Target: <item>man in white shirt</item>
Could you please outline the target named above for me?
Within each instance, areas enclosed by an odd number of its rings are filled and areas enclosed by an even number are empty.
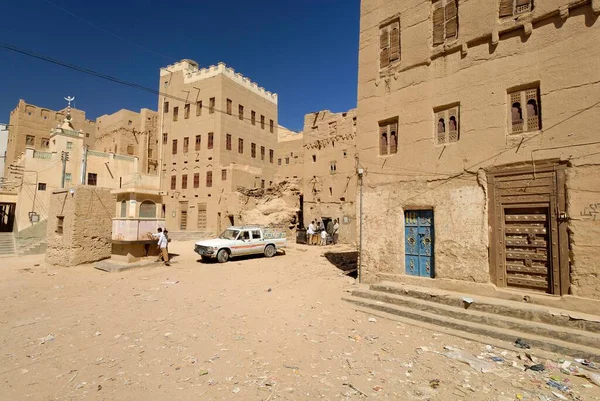
[[[314,238],[315,234],[315,230],[314,221],[312,221],[309,225],[307,231],[307,244],[309,245],[313,245]]]
[[[156,234],[151,234],[152,236],[153,237],[158,239],[157,244],[161,255],[163,259],[166,266],[170,266],[169,259],[168,251],[167,249],[168,243],[168,239],[163,232],[163,229],[159,227]]]

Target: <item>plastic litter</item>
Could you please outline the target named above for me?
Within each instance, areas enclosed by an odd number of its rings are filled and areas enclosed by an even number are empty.
[[[514,345],[519,348],[524,349],[529,349],[531,348],[530,345],[523,341],[523,340],[519,338],[515,341]]]
[[[440,380],[438,379],[433,379],[432,381],[431,379],[429,383],[431,388],[436,389],[438,388],[440,384]]]
[[[555,392],[552,392],[552,394],[556,397],[561,400],[568,400],[568,398],[559,393]]]
[[[494,363],[483,360],[481,360],[474,356],[462,350],[452,347],[445,347],[448,352],[442,354],[450,359],[454,359],[467,364],[477,371],[484,373],[490,372],[496,368]]]
[[[575,374],[578,376],[584,377],[591,381],[593,383],[598,386],[600,386],[600,374],[588,371],[582,369],[578,369],[580,370]]]
[[[537,365],[525,366],[525,371],[530,370],[538,372],[542,372],[546,370],[544,365],[542,364],[535,364]]]
[[[547,383],[550,387],[557,389],[564,392],[570,392],[570,388],[560,383],[553,379],[549,379]]]
[[[494,356],[490,358],[492,361],[500,363],[505,361],[504,360],[504,359],[500,357]]]

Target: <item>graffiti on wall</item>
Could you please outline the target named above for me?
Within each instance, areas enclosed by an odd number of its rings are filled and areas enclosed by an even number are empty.
[[[600,203],[593,203],[586,207],[585,207],[583,211],[581,213],[582,216],[589,217],[594,221],[600,220]]]

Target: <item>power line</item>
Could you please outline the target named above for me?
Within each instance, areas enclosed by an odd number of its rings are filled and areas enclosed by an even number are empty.
[[[170,57],[152,50],[148,48],[138,44],[126,38],[120,36],[101,27],[86,19],[48,0],[43,0],[47,3],[54,7],[79,20],[84,22],[93,27],[102,31],[107,34],[112,36],[133,46],[137,47],[143,50],[166,59],[172,62],[176,60],[172,57]]]
[[[182,102],[191,105],[188,99],[170,94],[135,83],[128,81],[96,71],[70,63],[26,50],[10,44],[0,42],[0,47],[20,54],[67,68],[76,71],[110,81],[111,82],[134,88],[160,96]],[[233,113],[213,107],[204,105],[200,106],[210,112],[216,112],[229,115],[233,117]],[[306,132],[288,129],[287,130],[296,134],[302,134],[309,137],[317,137]],[[344,143],[351,146],[355,145],[347,142],[339,141],[339,143]],[[251,121],[251,118],[243,117],[242,120]],[[195,107],[199,107],[197,102]],[[322,140],[327,138],[318,138]],[[255,124],[258,122],[255,120]]]

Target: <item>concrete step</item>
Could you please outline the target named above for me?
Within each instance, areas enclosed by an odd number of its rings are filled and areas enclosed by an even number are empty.
[[[485,312],[447,305],[411,297],[370,290],[357,290],[352,293],[353,296],[404,307],[414,310],[419,310],[474,323],[483,324],[494,327],[532,334],[544,337],[548,337],[571,343],[594,347],[600,346],[600,334],[531,321]]]
[[[474,301],[468,305],[468,310],[493,314],[507,317],[520,319],[530,322],[544,323],[550,325],[585,331],[592,333],[600,334],[600,316],[579,313],[551,307],[488,297],[479,296],[445,290],[386,282],[382,282],[368,287],[373,291],[412,298],[462,309],[466,307],[465,297]]]
[[[0,257],[16,256],[16,246],[15,239],[13,233],[0,233]]]
[[[399,316],[413,320],[437,325],[442,327],[472,334],[486,336],[504,341],[513,342],[519,337],[534,348],[540,349],[574,357],[595,360],[600,359],[600,349],[596,348],[564,341],[557,339],[509,329],[490,326],[486,324],[476,323],[434,313],[412,308],[364,298],[356,296],[349,296],[342,299],[360,307],[383,312]]]

